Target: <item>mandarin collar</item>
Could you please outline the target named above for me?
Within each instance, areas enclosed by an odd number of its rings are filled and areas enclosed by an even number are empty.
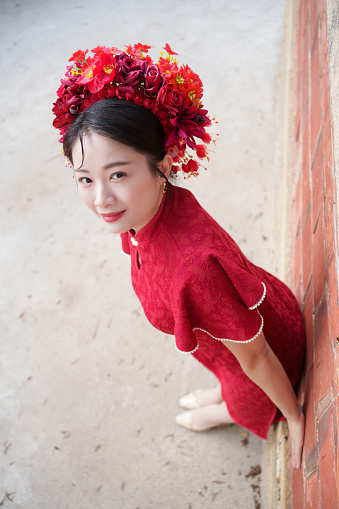
[[[170,204],[173,198],[173,186],[167,181],[167,188],[160,205],[159,209],[149,222],[141,229],[136,233],[132,228],[128,231],[130,240],[133,246],[137,246],[141,244],[145,245],[153,242],[161,230],[161,226],[166,222],[168,215],[170,211]]]

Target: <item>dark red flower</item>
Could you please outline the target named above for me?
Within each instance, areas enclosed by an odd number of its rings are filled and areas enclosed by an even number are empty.
[[[115,79],[121,84],[133,87],[138,87],[144,75],[144,72],[148,62],[138,60],[138,59],[130,56],[125,53],[123,53],[117,57],[116,66],[116,72]]]
[[[168,109],[173,116],[177,116],[180,111],[182,107],[183,101],[183,97],[179,90],[174,89],[169,85],[164,85],[160,90],[158,94],[157,99],[162,106],[166,109]]]
[[[148,94],[153,94],[157,93],[162,86],[166,84],[166,80],[161,74],[158,66],[153,64],[148,66],[146,71],[145,74],[145,80],[144,84],[145,90]]]
[[[150,98],[148,98],[146,97],[143,102],[143,106],[148,109],[152,109],[155,103],[154,99]]]
[[[170,119],[171,124],[173,125],[174,129],[167,141],[166,146],[169,146],[176,142],[177,139],[182,139],[184,143],[187,143],[190,148],[196,149],[197,145],[194,139],[196,137],[202,139],[205,132],[204,126],[198,124],[196,121],[198,117],[198,112],[200,113],[206,110],[198,110],[196,107],[185,104],[182,109],[179,113],[175,118]],[[203,118],[203,114],[199,116]]]

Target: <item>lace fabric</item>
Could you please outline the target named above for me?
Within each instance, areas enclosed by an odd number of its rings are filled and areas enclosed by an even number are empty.
[[[234,421],[266,439],[269,426],[276,419],[282,419],[274,405],[262,390],[246,377],[235,358],[219,339],[246,343],[254,340],[263,329],[267,341],[282,363],[293,386],[299,381],[303,367],[305,348],[305,336],[303,320],[297,301],[287,286],[272,275],[249,262],[233,240],[198,203],[189,191],[169,185],[160,208],[148,225],[138,232],[128,232],[122,235],[123,252],[131,255],[132,284],[148,319],[155,327],[167,334],[174,334],[176,348],[183,353],[189,353],[214,373],[221,383],[223,395]]]

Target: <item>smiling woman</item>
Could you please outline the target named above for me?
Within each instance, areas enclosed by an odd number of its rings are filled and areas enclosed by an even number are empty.
[[[154,172],[147,156],[136,151],[127,145],[93,132],[89,132],[82,139],[82,145],[78,139],[74,144],[72,155],[80,196],[84,203],[99,217],[104,221],[109,231],[113,233],[123,233],[132,229],[137,232],[148,223],[158,210],[161,203],[167,178],[171,170],[172,158],[167,154],[159,165],[162,173],[161,177]]]
[[[304,434],[304,415],[293,392],[302,372],[305,349],[305,334],[303,320],[297,301],[289,289],[275,277],[249,261],[230,237],[197,202],[192,193],[171,184],[167,178],[179,171],[197,176],[200,163],[196,160],[207,158],[207,145],[212,140],[204,129],[211,123],[202,103],[202,84],[200,78],[187,66],[179,67],[170,46],[166,45],[167,57],[162,56],[156,65],[146,54],[149,47],[138,44],[121,53],[115,48],[94,48],[94,57],[87,57],[85,52],[78,52],[70,59],[76,63],[69,67],[58,93],[59,97],[54,106],[55,122],[64,138],[64,151],[74,167],[81,199],[103,221],[110,232],[121,234],[124,253],[131,255],[132,284],[149,321],[164,333],[174,335],[176,350],[192,355],[215,374],[220,384],[215,390],[196,391],[180,399],[180,405],[190,411],[177,415],[177,424],[198,432],[235,421],[265,439],[271,423],[287,418],[292,446],[292,464],[299,468]],[[206,144],[196,144],[199,138]]]

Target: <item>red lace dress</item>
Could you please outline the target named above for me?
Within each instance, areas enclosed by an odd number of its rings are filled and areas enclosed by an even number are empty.
[[[174,334],[177,349],[184,353],[189,353],[215,374],[221,384],[223,397],[234,421],[265,439],[271,423],[284,418],[265,393],[245,375],[234,355],[220,341],[251,342],[263,331],[267,341],[281,362],[293,386],[297,384],[303,369],[305,346],[304,323],[297,301],[287,286],[272,275],[248,261],[234,241],[208,214],[189,191],[169,185],[158,212],[146,226],[135,234],[132,230],[121,235],[124,252],[131,255],[132,284],[148,319],[156,328],[167,334]]]

